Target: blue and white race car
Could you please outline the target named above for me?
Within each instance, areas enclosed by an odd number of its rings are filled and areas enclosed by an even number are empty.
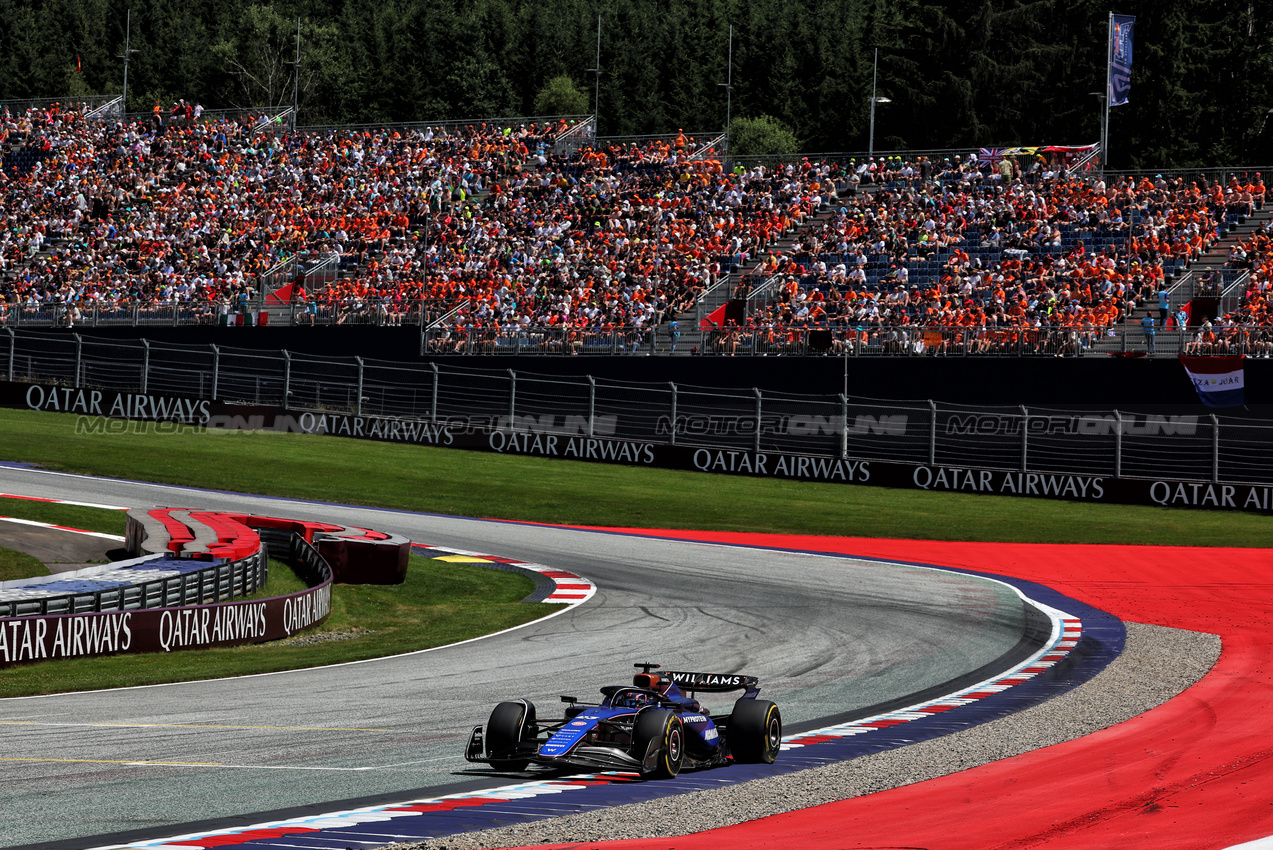
[[[501,771],[521,771],[529,765],[634,771],[648,778],[674,777],[684,768],[709,767],[731,763],[773,763],[779,751],[782,734],[781,713],[773,702],[758,699],[758,679],[750,676],[672,671],[657,672],[658,664],[639,663],[631,686],[602,686],[602,703],[584,706],[573,695],[559,698],[567,705],[562,719],[538,720],[534,704],[524,698],[498,704],[484,727],[474,727],[464,755],[468,761],[486,763]],[[743,691],[729,715],[716,717],[695,698],[697,693]]]

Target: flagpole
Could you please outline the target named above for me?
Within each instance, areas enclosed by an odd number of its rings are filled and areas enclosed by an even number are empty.
[[[1103,181],[1108,163],[1108,138],[1109,116],[1112,99],[1112,60],[1114,28],[1114,15],[1111,11],[1108,17],[1107,40],[1107,78],[1103,103],[1104,107],[1102,116],[1101,135],[1100,177]]]

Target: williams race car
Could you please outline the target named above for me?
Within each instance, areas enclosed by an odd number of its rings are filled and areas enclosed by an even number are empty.
[[[464,755],[469,762],[486,763],[501,771],[521,771],[532,763],[543,766],[636,771],[644,777],[663,778],[675,776],[684,768],[710,767],[730,763],[773,763],[779,751],[782,734],[781,714],[773,702],[758,699],[758,679],[750,676],[669,671],[657,672],[658,664],[639,663],[631,686],[602,686],[603,701],[596,705],[583,705],[573,696],[559,697],[566,706],[563,719],[537,719],[535,706],[526,698],[498,704],[484,727],[474,727]],[[728,716],[715,717],[694,698],[697,693],[740,691],[744,691]]]

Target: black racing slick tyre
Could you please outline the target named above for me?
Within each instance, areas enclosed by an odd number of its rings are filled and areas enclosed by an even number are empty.
[[[648,709],[639,714],[636,720],[633,733],[633,757],[643,761],[653,741],[658,753],[653,769],[642,768],[643,775],[652,778],[673,778],[680,772],[684,759],[684,730],[680,719],[674,712]]]
[[[503,771],[519,771],[527,767],[530,758],[520,757],[503,757],[513,752],[521,742],[536,741],[537,735],[535,709],[533,703],[526,701],[500,702],[493,711],[487,723],[485,739],[486,754],[493,768]]]
[[[738,763],[769,764],[774,762],[781,746],[782,726],[780,711],[773,702],[753,699],[741,699],[736,702],[727,727],[727,742],[734,759]]]

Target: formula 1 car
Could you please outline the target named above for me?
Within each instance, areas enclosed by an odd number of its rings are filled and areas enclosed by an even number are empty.
[[[488,764],[500,771],[520,771],[531,765],[634,771],[647,778],[675,777],[683,768],[711,767],[731,763],[773,763],[781,746],[782,726],[780,711],[773,702],[758,699],[758,680],[751,676],[670,671],[655,673],[660,665],[640,662],[631,686],[602,686],[603,701],[596,705],[583,705],[573,696],[559,697],[566,706],[563,719],[537,719],[535,706],[527,699],[498,703],[486,725],[473,728],[464,754],[468,761]],[[744,690],[728,716],[715,717],[694,698],[699,692],[727,692]]]

